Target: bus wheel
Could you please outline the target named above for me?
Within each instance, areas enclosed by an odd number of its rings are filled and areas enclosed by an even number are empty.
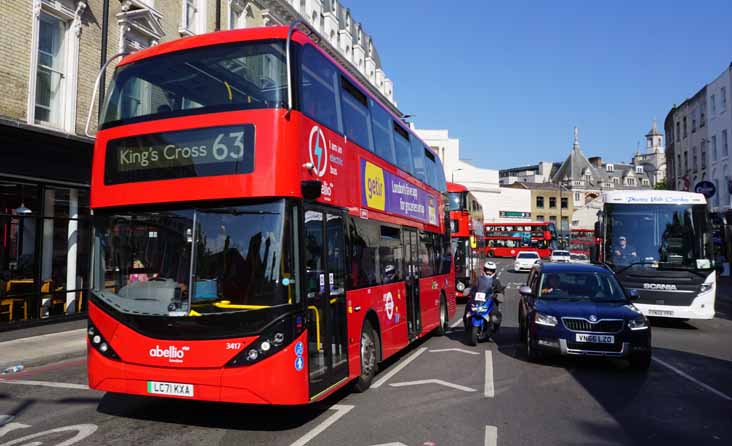
[[[449,320],[448,319],[448,311],[446,301],[443,293],[440,298],[440,303],[439,324],[440,324],[436,330],[436,334],[439,336],[444,336],[448,329]]]
[[[370,322],[365,320],[361,335],[360,350],[360,357],[361,373],[357,379],[354,388],[356,392],[360,393],[366,391],[370,386],[373,378],[376,372],[378,357],[377,343],[378,341]]]
[[[488,255],[488,257],[492,258],[494,257],[494,253],[493,251],[489,251],[487,255]]]

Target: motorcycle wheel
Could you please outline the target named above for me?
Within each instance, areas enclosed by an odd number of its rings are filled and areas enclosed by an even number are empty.
[[[466,332],[466,341],[468,345],[473,346],[477,345],[479,332],[480,327],[473,326],[471,323],[468,328],[469,328]]]

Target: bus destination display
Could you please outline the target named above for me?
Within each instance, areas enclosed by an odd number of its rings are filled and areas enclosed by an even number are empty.
[[[254,156],[254,126],[250,124],[231,125],[170,132],[140,135],[108,141],[106,152],[105,184],[115,184],[205,176],[215,176],[248,173],[253,172]]]

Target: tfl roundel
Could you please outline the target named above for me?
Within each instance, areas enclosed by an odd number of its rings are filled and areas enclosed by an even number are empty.
[[[309,155],[310,161],[314,167],[313,168],[318,177],[322,177],[327,171],[328,158],[327,145],[323,131],[321,130],[319,126],[313,126],[309,136]]]

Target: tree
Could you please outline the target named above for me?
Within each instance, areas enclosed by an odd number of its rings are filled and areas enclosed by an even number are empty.
[[[667,184],[665,179],[664,179],[660,181],[655,185],[654,189],[659,190],[663,190],[667,189]]]

